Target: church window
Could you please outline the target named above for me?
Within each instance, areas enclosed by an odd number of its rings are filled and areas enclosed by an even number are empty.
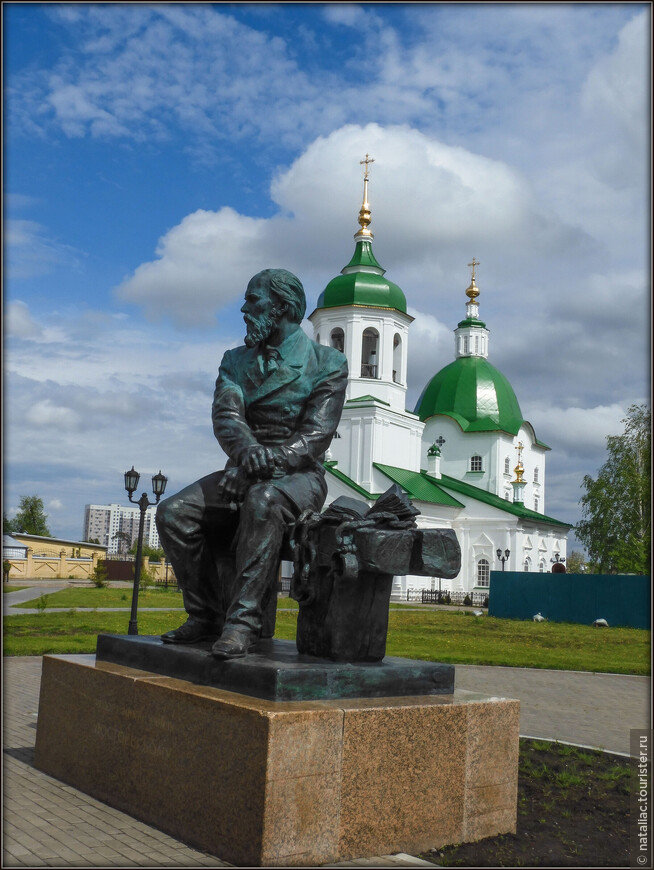
[[[534,470],[534,483],[539,483],[539,467],[535,467]]]
[[[316,336],[316,343],[320,344],[320,333],[317,333]]]
[[[479,337],[475,335],[474,340],[474,349],[475,353],[479,353]]]
[[[340,328],[335,328],[331,334],[331,346],[342,352],[344,351],[344,331]]]
[[[482,472],[482,457],[479,455],[473,455],[470,460],[470,472]]]
[[[539,572],[541,573],[545,573],[546,569],[545,560],[541,559],[540,563],[539,564]]]
[[[402,345],[400,333],[396,333],[393,340],[393,381],[396,383],[401,383],[402,363]]]
[[[525,558],[523,569],[525,572],[529,572],[531,569],[531,559],[528,557]]]
[[[511,498],[511,494],[510,490],[505,490],[505,500],[510,501]]]
[[[378,378],[378,356],[379,334],[374,328],[366,328],[363,333],[362,340],[362,354],[361,377],[366,378]]]
[[[540,498],[536,497],[534,499],[534,511],[538,512],[539,510],[539,499]]]
[[[510,474],[510,458],[506,456],[504,463],[504,473],[506,474]]]
[[[490,566],[488,560],[484,558],[480,558],[477,564],[477,585],[487,587],[489,586],[490,574]]]
[[[469,350],[469,339],[466,335],[464,338],[464,348],[463,350],[464,354],[468,354]]]

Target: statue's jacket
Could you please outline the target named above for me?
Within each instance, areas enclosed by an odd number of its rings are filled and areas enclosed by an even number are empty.
[[[262,371],[260,346],[249,348],[245,346],[226,351],[222,360],[216,384],[212,412],[214,434],[229,458],[227,468],[238,464],[239,455],[246,448],[260,444],[283,449],[285,469],[273,482],[301,507],[308,506],[319,496],[320,505],[324,502],[326,486],[322,464],[324,456],[339,423],[345,396],[348,372],[346,357],[339,350],[312,342],[299,327],[278,346],[278,368],[266,377]]]

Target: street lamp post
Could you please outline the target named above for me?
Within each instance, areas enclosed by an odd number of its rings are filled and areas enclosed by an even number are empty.
[[[501,560],[502,566],[502,571],[506,570],[505,569],[505,563],[508,559],[510,555],[510,550],[506,549],[503,554],[501,549],[499,547],[496,552],[497,557],[500,562]]]
[[[158,503],[165,490],[167,478],[160,472],[152,477],[152,488],[156,498],[155,502],[150,502],[145,492],[139,500],[135,501],[132,496],[138,486],[140,476],[133,466],[130,471],[125,472],[124,479],[130,502],[138,505],[140,513],[134,581],[130,618],[128,630],[128,635],[138,635],[137,617],[138,595],[140,581],[145,513],[148,507],[152,506]]]
[[[554,555],[554,557],[550,559],[550,562],[554,564],[557,563],[565,563],[566,560],[565,557],[560,557],[560,555],[557,551]]]

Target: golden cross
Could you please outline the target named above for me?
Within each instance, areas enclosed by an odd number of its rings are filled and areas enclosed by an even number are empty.
[[[521,454],[524,447],[523,442],[519,441],[515,449],[519,450],[518,451],[519,456],[518,457],[518,461],[522,460],[521,459]]]
[[[369,156],[366,152],[365,160],[361,160],[359,164],[365,164],[364,180],[367,180],[369,176],[369,163],[375,162],[373,158],[369,158]]]
[[[479,265],[480,265],[480,261],[477,261],[473,255],[472,262],[467,265],[472,268],[472,279],[474,282],[475,276],[475,267]]]

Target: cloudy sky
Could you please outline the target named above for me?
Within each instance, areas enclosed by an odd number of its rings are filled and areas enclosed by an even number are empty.
[[[403,287],[415,321],[410,330],[409,408],[431,376],[453,359],[452,330],[463,316],[471,257],[479,259],[480,314],[490,329],[490,361],[508,377],[539,437],[554,448],[548,457],[547,513],[575,524],[583,477],[603,464],[607,434],[618,434],[628,405],[649,398],[650,4],[137,4],[7,4],[3,4],[5,61],[4,511],[12,517],[21,495],[38,493],[45,502],[52,534],[77,539],[82,533],[84,503],[126,502],[122,473],[133,464],[147,478],[160,469],[169,477],[169,493],[224,464],[211,430],[210,407],[217,368],[224,349],[241,343],[244,331],[239,308],[247,280],[263,267],[280,266],[297,273],[306,287],[310,312],[323,286],[350,260],[362,188],[360,158],[374,156],[370,185],[375,254],[391,279]]]

